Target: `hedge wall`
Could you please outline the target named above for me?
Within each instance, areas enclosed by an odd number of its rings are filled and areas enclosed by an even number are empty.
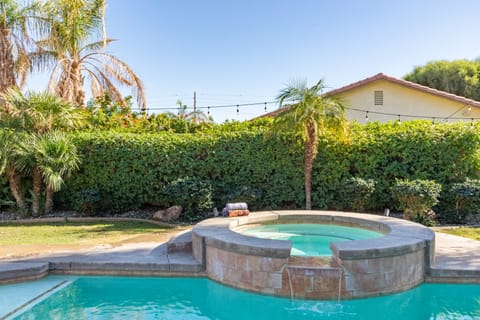
[[[80,170],[67,180],[67,184],[56,198],[58,204],[71,209],[74,203],[93,199],[100,202],[104,210],[118,212],[136,208],[146,204],[169,205],[162,190],[171,182],[183,177],[195,177],[211,183],[214,191],[214,201],[219,208],[229,199],[228,195],[243,193],[250,197],[250,205],[255,209],[278,208],[302,208],[304,203],[302,160],[302,147],[281,138],[265,138],[269,125],[264,123],[260,126],[237,125],[236,131],[219,129],[191,134],[160,133],[156,134],[141,134],[106,132],[81,132],[73,133],[83,159]],[[371,210],[382,210],[393,205],[389,190],[396,178],[429,179],[442,183],[445,191],[450,184],[477,177],[480,166],[480,149],[479,126],[472,130],[466,124],[438,124],[432,127],[430,122],[411,122],[382,124],[352,125],[349,141],[337,142],[334,136],[327,136],[321,141],[314,169],[313,188],[313,208],[335,208],[341,193],[339,189],[344,181],[352,176],[376,180],[376,191],[367,207]]]

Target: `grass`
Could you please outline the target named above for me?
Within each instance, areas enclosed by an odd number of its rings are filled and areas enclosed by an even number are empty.
[[[124,241],[128,239],[143,236],[158,236],[164,234],[168,234],[176,229],[147,222],[125,221],[97,221],[95,222],[66,222],[17,224],[19,223],[4,224],[0,224],[0,245],[27,244],[33,245],[50,244],[112,244]]]
[[[454,228],[442,229],[436,230],[436,231],[448,234],[470,238],[476,240],[480,240],[480,227],[457,227],[459,228]]]

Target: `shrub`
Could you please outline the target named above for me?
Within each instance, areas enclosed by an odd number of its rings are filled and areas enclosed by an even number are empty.
[[[170,202],[169,205],[180,205],[183,209],[182,215],[188,220],[194,221],[205,217],[205,213],[209,212],[213,206],[212,195],[213,191],[210,183],[194,177],[185,177],[172,182],[162,191]]]
[[[400,180],[399,178],[391,189],[393,197],[398,203],[401,209],[404,210],[404,218],[409,219],[413,217],[416,219],[424,219],[417,216],[425,216],[438,201],[441,190],[441,185],[431,180],[410,180],[406,179]]]
[[[344,182],[340,185],[340,189],[338,193],[340,198],[338,200],[342,205],[342,209],[350,209],[354,211],[359,212],[365,211],[366,206],[375,190],[375,181],[372,179],[365,179],[357,177],[352,177],[342,181]]]
[[[71,201],[71,204],[74,210],[83,213],[87,215],[93,215],[97,214],[100,210],[105,209],[102,203],[102,198],[99,190],[95,189],[83,189],[73,194]]]
[[[443,209],[446,212],[445,217],[448,223],[464,223],[466,219],[469,215],[479,213],[480,211],[480,180],[467,178],[464,182],[456,183],[452,184],[445,196],[445,200],[446,204]]]
[[[222,206],[227,198],[249,197],[248,203],[260,209],[302,208],[304,202],[303,163],[303,151],[301,147],[279,138],[265,138],[265,131],[269,124],[264,122],[229,123],[225,125],[206,127],[194,134],[156,133],[137,134],[114,131],[73,132],[75,142],[83,160],[80,169],[67,180],[65,188],[56,196],[56,200],[63,200],[64,207],[72,208],[73,195],[82,190],[97,189],[111,212],[120,212],[135,209],[148,203],[167,207],[169,200],[161,193],[165,187],[182,177],[196,177],[212,185],[212,198],[217,206]],[[392,208],[393,197],[390,188],[397,179],[410,179],[433,180],[447,187],[474,176],[480,168],[480,135],[477,128],[473,130],[465,129],[465,124],[437,124],[433,129],[429,121],[403,122],[399,125],[372,123],[365,125],[351,125],[350,142],[337,142],[334,135],[324,137],[320,142],[313,172],[312,199],[314,208],[335,208],[339,206],[339,186],[350,177],[374,177],[376,184],[367,208],[373,210],[382,210],[386,207]]]

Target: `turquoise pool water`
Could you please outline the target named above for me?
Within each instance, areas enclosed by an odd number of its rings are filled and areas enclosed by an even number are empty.
[[[66,286],[62,287],[46,298],[12,319],[186,319],[213,319],[217,320],[264,319],[284,320],[289,319],[388,319],[392,320],[407,319],[412,320],[419,319],[460,319],[465,320],[480,319],[480,285],[425,284],[407,292],[388,296],[366,299],[343,301],[316,301],[294,300],[259,295],[233,289],[204,278],[143,278],[111,277],[79,277],[75,279],[57,276],[50,276],[41,280],[20,285],[34,289],[47,281],[50,285],[55,282],[70,281]],[[0,286],[0,297],[10,290],[14,285]],[[17,301],[26,298],[19,294]],[[0,319],[4,318],[0,312]]]
[[[292,244],[291,254],[299,256],[331,256],[331,252],[329,246],[330,242],[356,240],[380,237],[384,234],[361,228],[346,227],[338,225],[320,224],[268,224],[264,225],[249,227],[238,231],[243,234],[261,238],[281,240],[290,240]]]

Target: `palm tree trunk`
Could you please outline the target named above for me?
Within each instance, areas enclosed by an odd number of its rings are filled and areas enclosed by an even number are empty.
[[[23,209],[21,210],[26,209],[26,206],[21,189],[20,181],[20,177],[16,172],[14,168],[9,168],[8,171],[8,177],[10,189],[12,194],[15,199],[18,208]]]
[[[42,179],[42,175],[40,169],[36,166],[33,170],[33,186],[32,213],[34,216],[38,216],[40,212],[40,201],[43,182]]]
[[[46,190],[45,210],[45,214],[49,214],[52,211],[53,207],[53,198],[54,192],[52,188],[47,187]]]
[[[12,54],[11,45],[8,36],[9,31],[3,27],[0,33],[0,87],[0,93],[4,93],[9,88],[16,87],[15,68],[14,59]]]
[[[317,154],[318,136],[316,123],[309,125],[308,132],[308,137],[305,143],[304,150],[304,174],[305,196],[306,202],[305,206],[306,210],[312,210],[312,182],[313,164]]]

